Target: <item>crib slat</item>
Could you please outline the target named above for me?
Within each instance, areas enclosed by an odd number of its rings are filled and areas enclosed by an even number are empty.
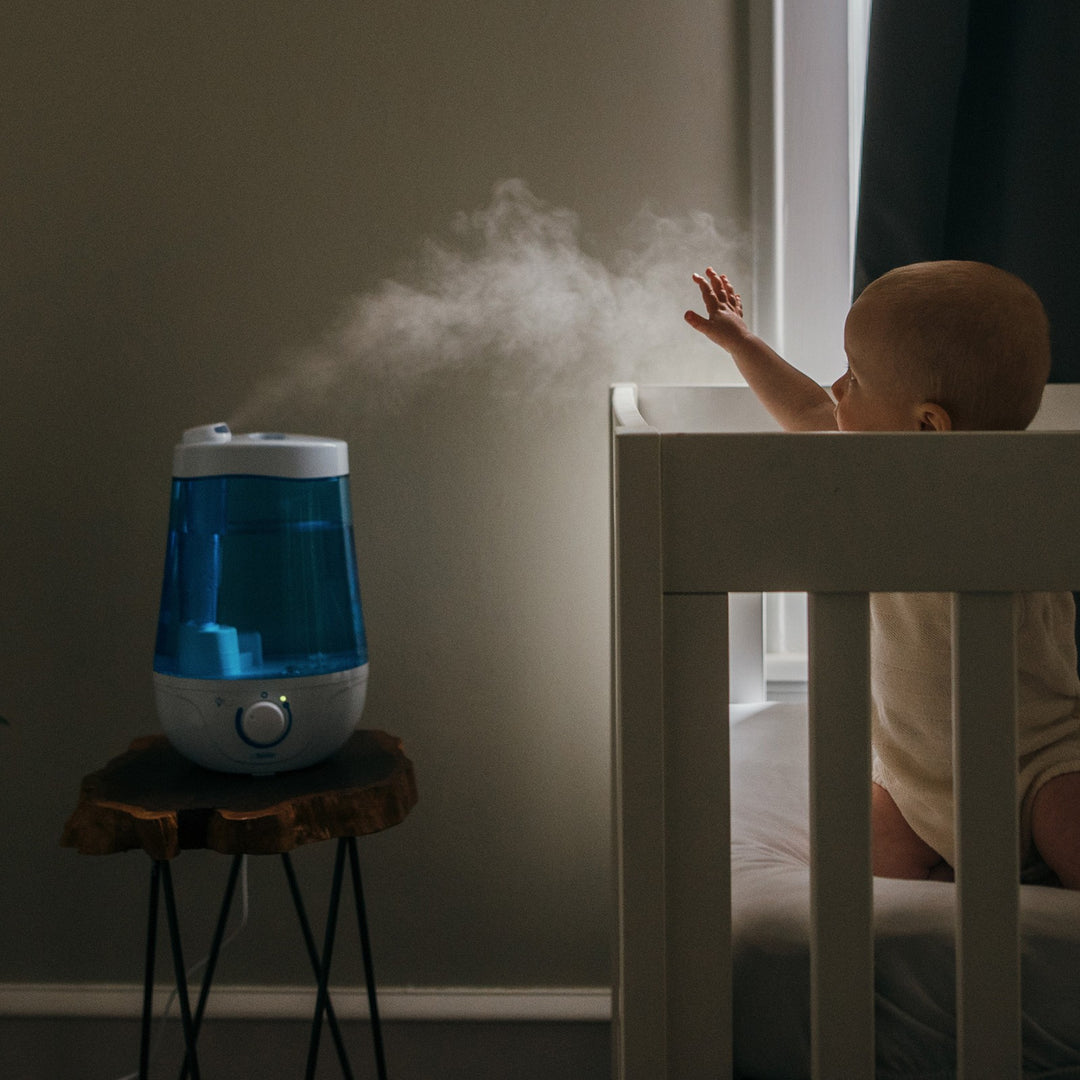
[[[671,1080],[711,1080],[732,1075],[730,791],[727,666],[722,662],[728,647],[728,596],[720,595],[664,596],[664,733],[666,936],[667,1076]]]
[[[1021,1076],[1019,921],[1019,866],[1017,812],[1017,760],[1014,596],[1004,593],[953,594],[953,739],[957,865],[957,1019],[959,1077],[963,1080],[1008,1080]]]
[[[873,899],[870,844],[870,753],[869,606],[867,593],[814,594],[809,597],[809,691],[811,864],[811,983],[812,1073],[814,1080],[874,1080],[874,983],[872,921]]]

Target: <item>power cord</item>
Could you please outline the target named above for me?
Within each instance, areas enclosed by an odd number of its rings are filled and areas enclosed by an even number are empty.
[[[241,915],[239,925],[223,939],[219,948],[222,952],[230,946],[246,928],[250,912],[248,873],[248,855],[241,855],[240,871]],[[167,999],[161,1015],[157,1020],[154,1032],[151,1037],[150,1063],[156,1065],[162,1050],[161,1042],[169,1015],[178,995],[178,990],[174,987]],[[208,953],[186,970],[186,977],[189,983],[205,968],[210,958]],[[138,1080],[139,1072],[137,1070],[117,1079],[119,1080]]]

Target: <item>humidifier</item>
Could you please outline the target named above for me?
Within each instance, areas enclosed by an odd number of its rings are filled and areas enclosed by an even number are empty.
[[[347,445],[340,440],[274,433],[234,434],[225,423],[189,429],[174,450],[170,518],[154,663],[155,696],[161,726],[176,749],[199,765],[227,772],[266,774],[313,765],[341,748],[359,722],[366,695],[368,663],[350,512]]]

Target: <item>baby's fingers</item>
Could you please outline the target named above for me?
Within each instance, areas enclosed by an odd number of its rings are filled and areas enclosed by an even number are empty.
[[[732,311],[741,318],[743,313],[741,298],[725,275],[719,274],[711,267],[707,267],[704,277],[698,274],[693,274],[693,279],[698,285],[710,317],[722,312]]]
[[[695,273],[692,277],[694,281],[698,286],[702,296],[707,312],[711,315],[720,309],[721,303],[713,286],[710,282],[700,275]]]
[[[742,315],[742,308],[741,297],[735,290],[726,275],[717,275],[710,267],[709,274],[713,281],[714,290],[738,315]]]

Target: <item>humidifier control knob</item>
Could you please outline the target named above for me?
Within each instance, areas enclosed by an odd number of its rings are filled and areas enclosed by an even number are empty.
[[[281,740],[286,733],[289,725],[289,719],[284,709],[276,702],[264,699],[256,702],[244,709],[239,722],[240,733],[245,740],[257,746],[270,746]]]

